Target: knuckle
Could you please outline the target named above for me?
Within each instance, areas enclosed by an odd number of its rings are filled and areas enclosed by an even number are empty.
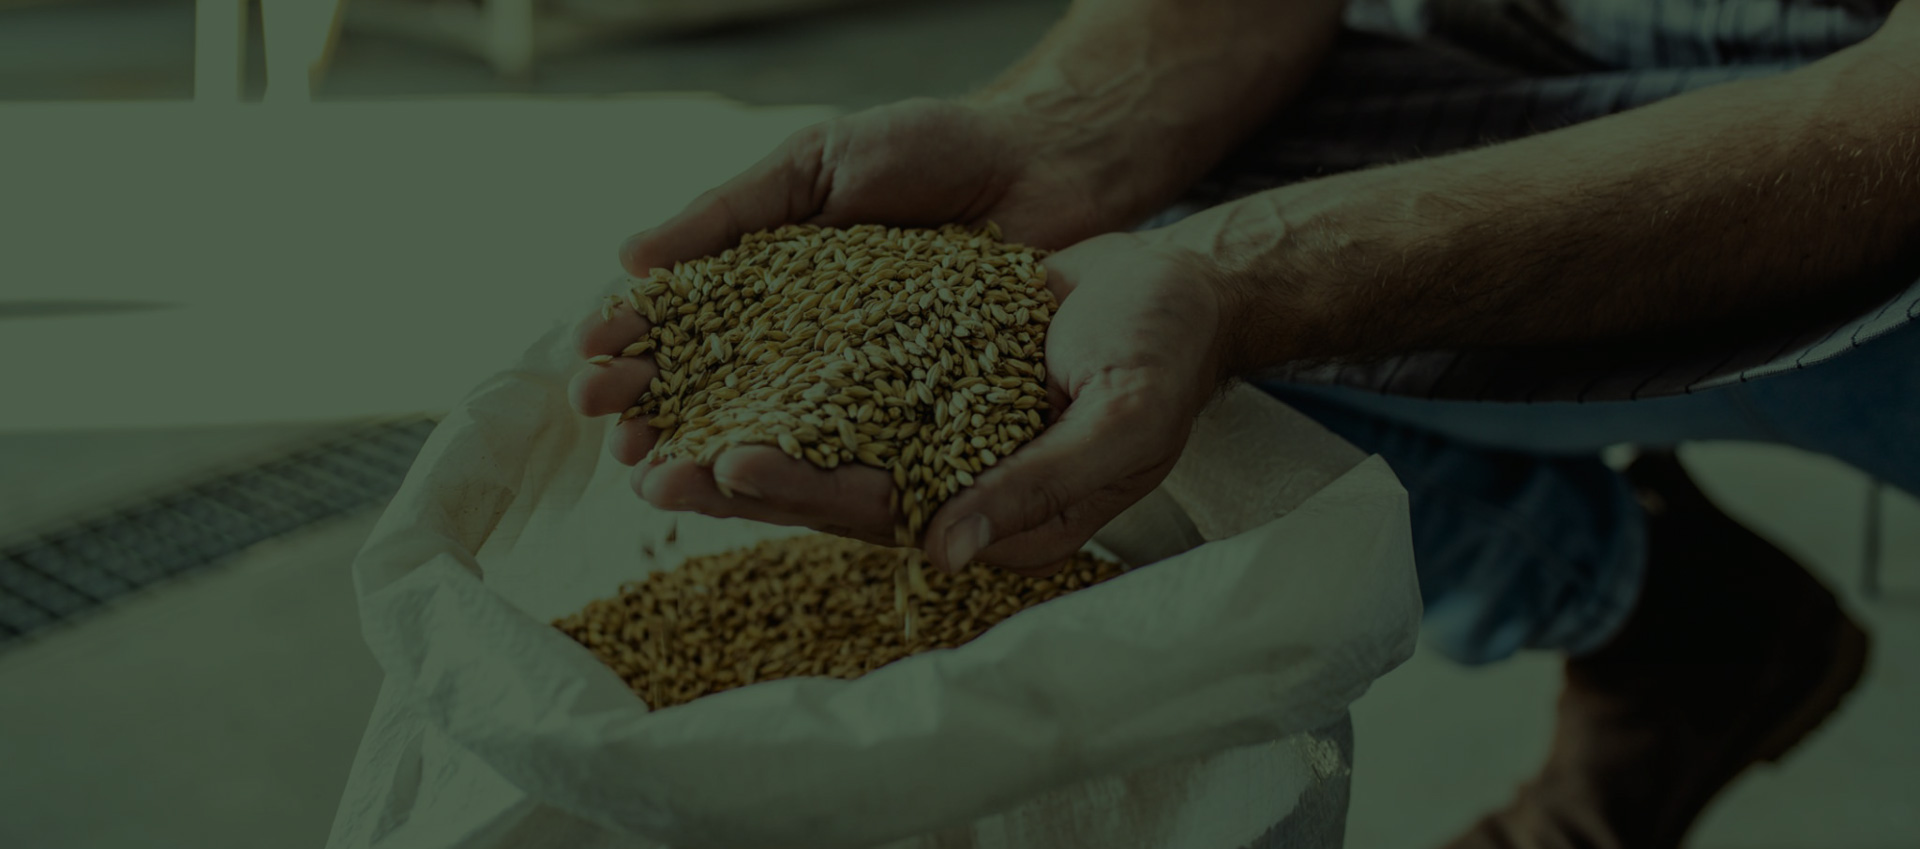
[[[640,267],[647,259],[655,253],[654,247],[656,242],[655,231],[650,231],[631,236],[622,244],[619,253],[622,260],[630,272],[641,273],[645,270]]]
[[[1059,571],[1084,542],[1075,542],[1065,528],[1056,524],[1024,534],[1017,538],[991,547],[981,555],[981,560],[1011,572],[1030,577],[1046,577]]]
[[[781,149],[774,157],[783,164],[790,161],[804,161],[810,158],[817,159],[828,138],[839,128],[845,125],[847,117],[829,119],[804,127],[790,135],[784,142]]]
[[[1022,527],[1013,530],[1025,531],[1037,528],[1063,516],[1074,501],[1056,476],[1045,476],[1037,479],[1026,488],[1025,495],[1020,501],[1021,509],[1017,519]]]

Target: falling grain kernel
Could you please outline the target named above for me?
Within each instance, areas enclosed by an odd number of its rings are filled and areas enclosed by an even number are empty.
[[[933,593],[925,578],[925,574],[917,555],[909,555],[907,559],[907,573],[911,590],[921,597],[930,597]]]

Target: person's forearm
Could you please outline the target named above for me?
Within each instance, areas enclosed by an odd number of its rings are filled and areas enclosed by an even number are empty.
[[[961,99],[967,102],[1008,111],[1033,131],[1051,167],[1075,168],[1123,218],[1142,217],[1168,202],[1214,165],[1310,79],[1337,34],[1344,0],[1075,0],[1064,18],[1035,49],[991,84]]]
[[[1911,283],[1920,235],[1920,63],[1897,19],[1870,42],[1781,77],[1712,87],[1629,112],[1510,143],[1283,187],[1202,213],[1154,235],[1216,257],[1225,266],[1234,314],[1245,317],[1226,343],[1228,361],[1239,371],[1296,361],[1369,358],[1422,350],[1457,350],[1703,337],[1801,317],[1890,295],[1889,285]]]

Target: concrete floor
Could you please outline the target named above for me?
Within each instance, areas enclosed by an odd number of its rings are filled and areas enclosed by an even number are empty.
[[[110,431],[30,432],[0,435],[0,462],[7,470],[6,486],[0,488],[0,545],[74,517],[106,511],[145,500],[179,486],[185,479],[243,470],[254,462],[272,459],[337,431],[337,425],[284,425],[139,429]]]
[[[322,841],[380,676],[359,641],[347,565],[371,521],[356,516],[258,547],[216,569],[116,604],[105,613],[0,656],[0,846],[44,848],[313,846]],[[631,43],[547,63],[530,87],[504,86],[473,58],[348,32],[322,97],[350,98],[507,92],[582,93],[641,90],[708,90],[755,103],[823,103],[855,109],[913,94],[947,94],[986,79],[1040,35],[1061,0],[886,3],[785,26],[741,28],[688,40]],[[1875,849],[1920,846],[1920,732],[1911,720],[1920,698],[1912,657],[1920,656],[1920,505],[1897,495],[1887,520],[1888,597],[1878,601],[1851,600],[1879,638],[1869,682],[1832,724],[1782,767],[1746,778],[1709,815],[1693,845],[1702,849]],[[1551,658],[1529,657],[1484,670],[1463,670],[1425,653],[1384,680],[1356,708],[1358,759],[1349,845],[1358,849],[1409,849],[1433,845],[1487,807],[1497,805],[1543,754],[1557,672]],[[0,11],[0,100],[181,98],[191,95],[191,3],[186,0],[68,0]],[[296,428],[68,433],[0,437],[0,530],[22,533],[83,509],[220,468],[306,436]],[[1864,484],[1852,471],[1786,450],[1709,444],[1686,454],[1716,495],[1853,594]]]
[[[382,675],[361,641],[348,563],[371,527],[371,515],[317,525],[302,534],[267,543],[219,567],[113,604],[107,611],[0,655],[0,811],[0,846],[40,849],[245,849],[318,846],[323,843]]]

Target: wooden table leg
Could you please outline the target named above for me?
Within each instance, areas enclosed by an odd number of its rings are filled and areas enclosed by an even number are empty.
[[[279,102],[308,102],[317,89],[338,30],[344,0],[263,0],[263,25],[266,37],[267,84],[266,99]]]
[[[486,55],[498,74],[516,81],[527,79],[531,74],[535,56],[534,20],[535,16],[533,0],[483,0]]]
[[[195,51],[194,98],[198,103],[238,103],[243,94],[247,31],[247,0],[195,0]]]

